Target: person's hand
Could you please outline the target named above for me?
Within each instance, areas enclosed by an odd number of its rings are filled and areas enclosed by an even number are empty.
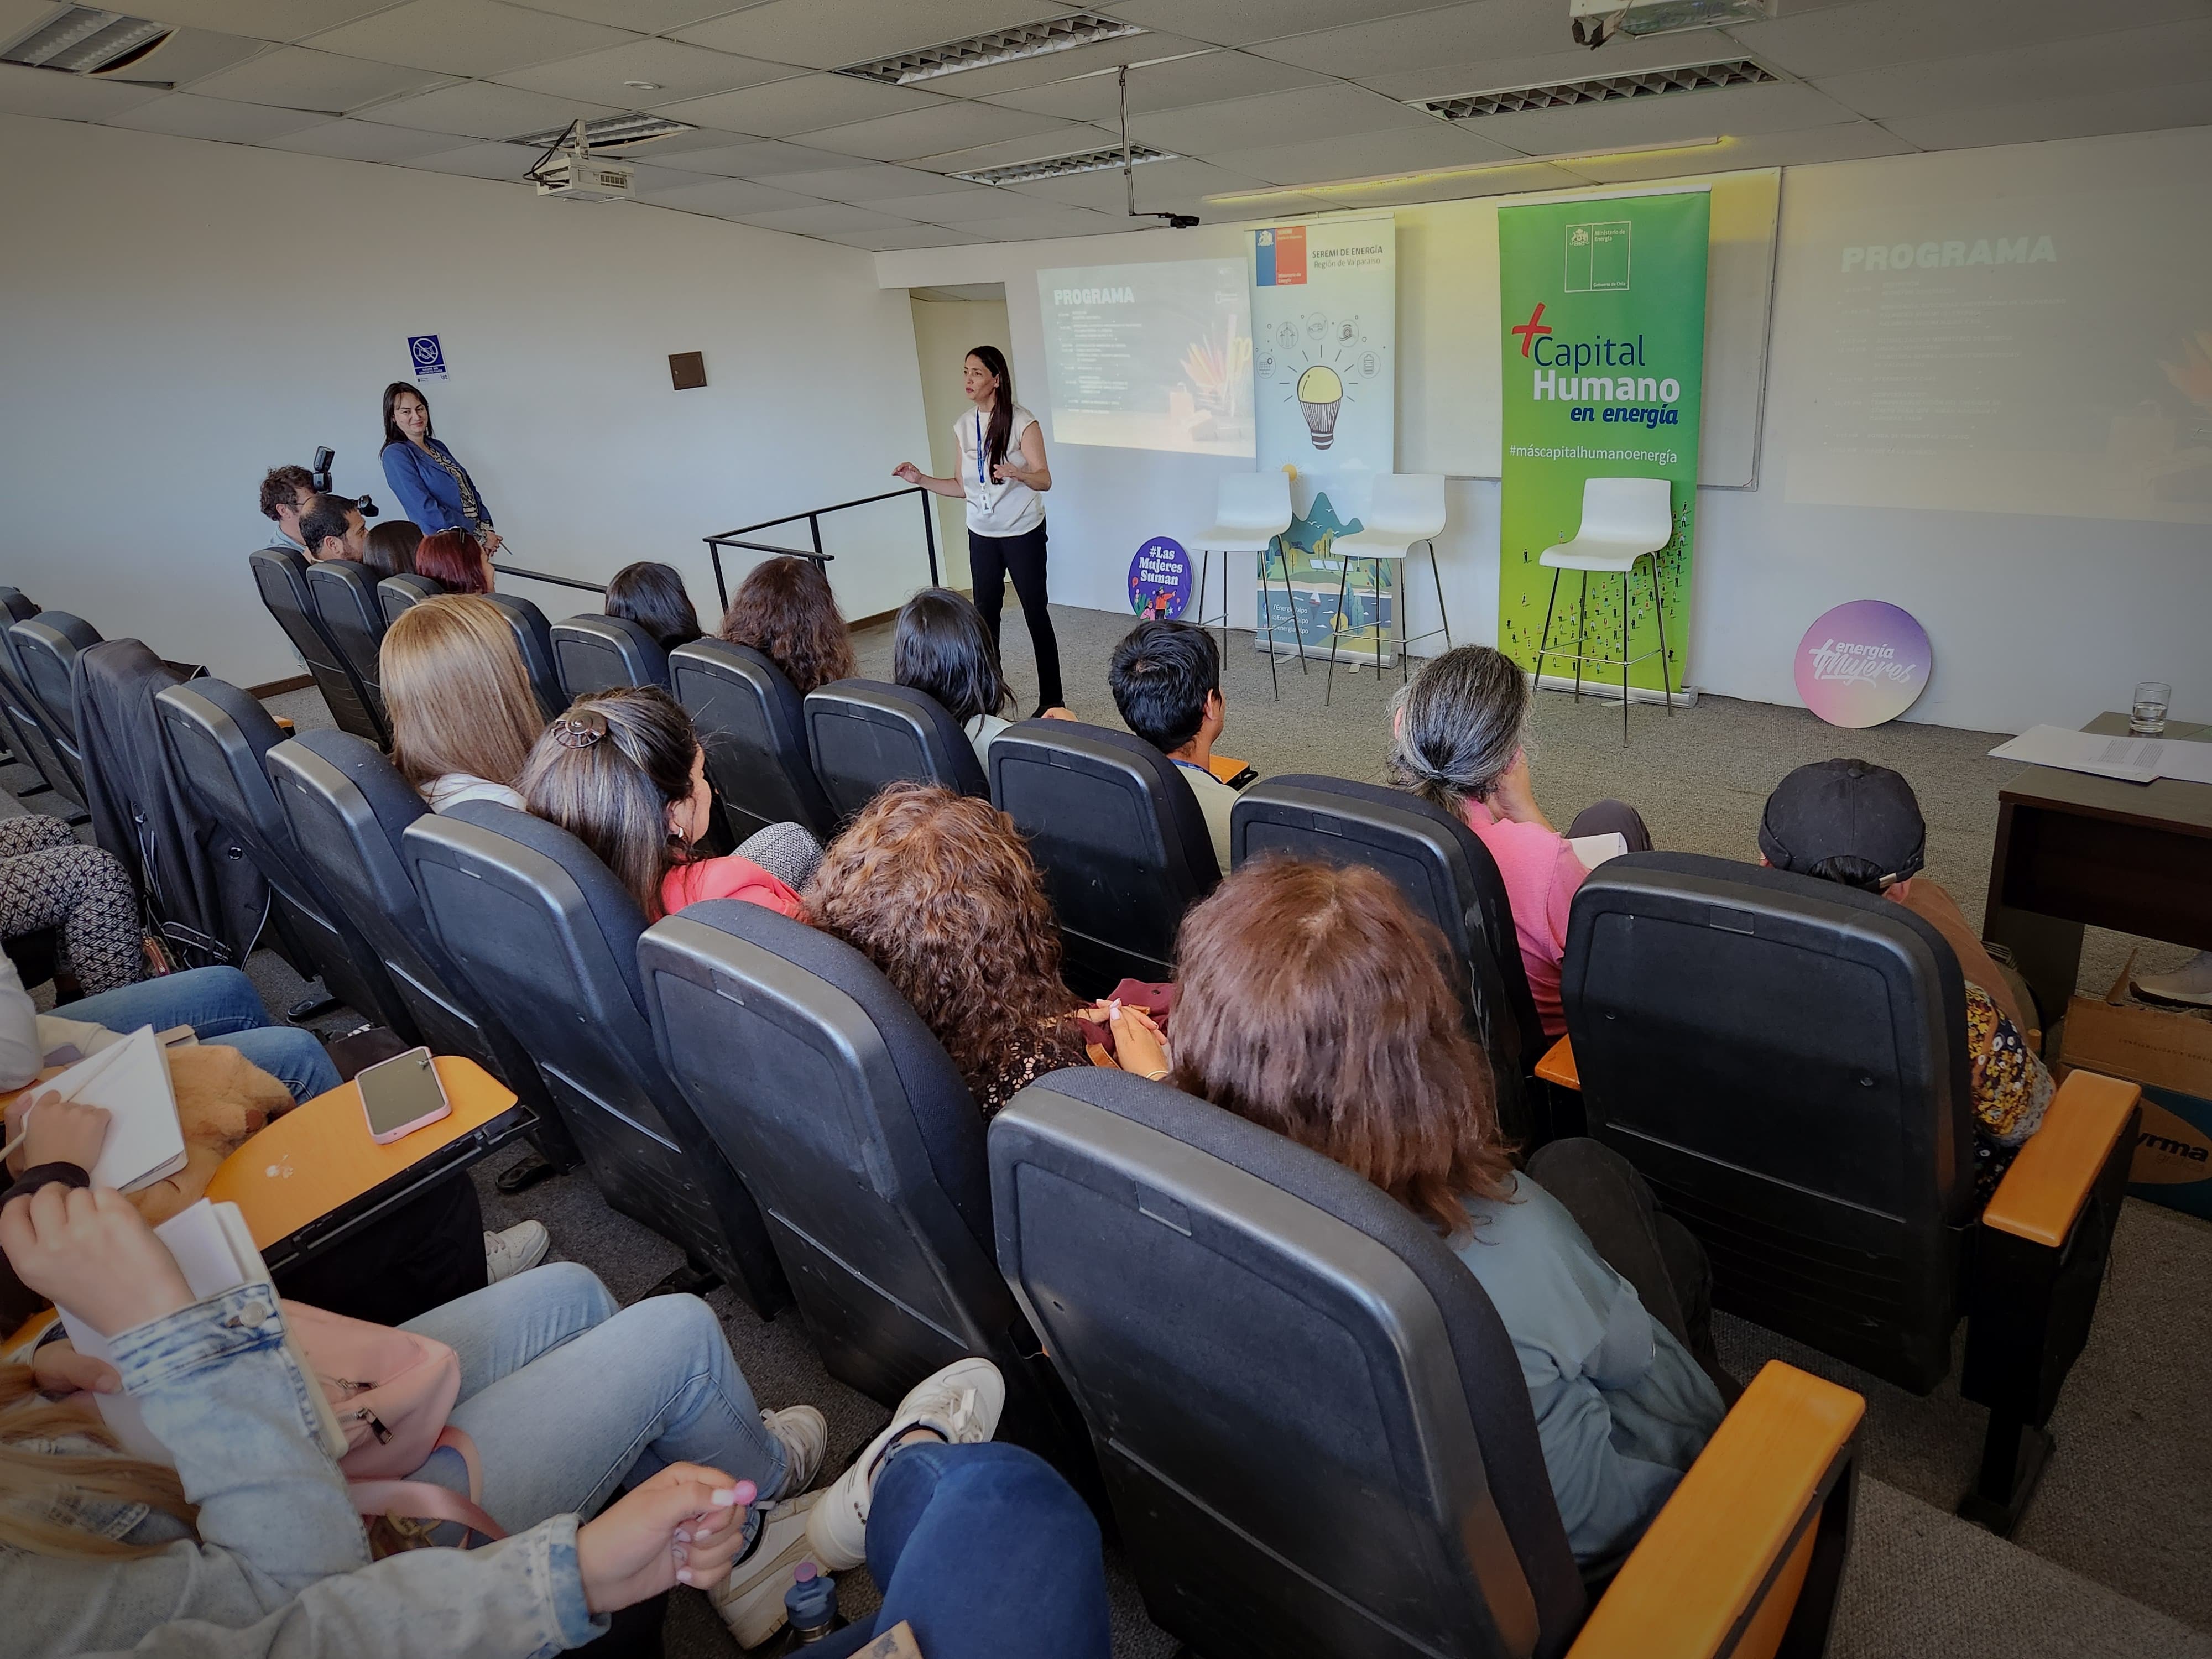
[[[101,1336],[110,1336],[182,1310],[194,1301],[177,1262],[127,1199],[109,1188],[72,1188],[50,1182],[34,1194],[15,1199],[0,1211],[0,1245],[25,1286],[69,1310]]]
[[[89,1171],[101,1154],[111,1120],[107,1109],[67,1101],[52,1090],[40,1093],[26,1089],[7,1112],[6,1139],[27,1128],[22,1146],[9,1167],[18,1172],[50,1163],[69,1163]]]
[[[1534,801],[1525,750],[1516,750],[1512,762],[1493,786],[1491,803],[1501,816],[1512,821],[1550,826]]]
[[[911,462],[902,463],[894,469],[893,476],[910,485],[919,485],[923,476],[917,465]]]
[[[1114,1002],[1108,1005],[1108,1023],[1111,1032],[1117,1065],[1125,1072],[1158,1080],[1164,1078],[1171,1067],[1171,1060],[1164,1036],[1152,1017],[1140,1007]]]
[[[1079,718],[1073,712],[1064,707],[1054,706],[1045,709],[1042,713],[1042,718],[1051,720],[1071,721],[1078,721]]]
[[[482,532],[480,542],[487,557],[495,556],[503,546],[503,537],[495,529],[487,526]]]
[[[720,1581],[743,1546],[745,1515],[758,1494],[752,1481],[735,1481],[716,1470],[694,1464],[675,1464],[664,1468],[578,1529],[576,1552],[587,1607],[594,1614],[616,1611],[662,1593],[678,1583],[709,1589]]]
[[[34,1386],[42,1393],[58,1395],[80,1391],[110,1394],[120,1392],[120,1375],[106,1361],[79,1352],[66,1339],[38,1347],[31,1359]]]

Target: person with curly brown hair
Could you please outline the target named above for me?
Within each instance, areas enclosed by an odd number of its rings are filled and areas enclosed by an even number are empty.
[[[946,1050],[988,1119],[1029,1083],[1054,1070],[1086,1064],[1091,1055],[1073,1016],[1085,1007],[1060,981],[1061,943],[1041,876],[1012,819],[985,801],[934,786],[901,782],[885,787],[830,847],[803,894],[809,917],[866,955],[917,1011]],[[1139,1010],[1123,1010],[1115,1032],[1145,1018]]]
[[[747,574],[728,605],[718,631],[720,639],[761,652],[775,665],[801,696],[829,683],[854,676],[856,666],[846,625],[825,575],[813,562],[800,556],[768,559]]]

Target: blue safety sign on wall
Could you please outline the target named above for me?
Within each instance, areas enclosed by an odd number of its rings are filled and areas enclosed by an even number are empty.
[[[446,378],[447,371],[439,336],[432,335],[409,337],[408,346],[413,373],[418,378]]]

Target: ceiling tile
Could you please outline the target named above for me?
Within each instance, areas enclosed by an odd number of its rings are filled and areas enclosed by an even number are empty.
[[[1407,180],[1368,185],[1316,187],[1316,194],[1308,199],[1319,200],[1325,210],[1383,207],[1585,187],[1587,181],[1576,173],[1549,164],[1533,162],[1526,166],[1469,176],[1417,175]],[[1220,212],[1231,211],[1231,204],[1222,204]],[[1238,205],[1233,210],[1241,213],[1249,211]]]
[[[0,42],[10,40],[27,30],[34,24],[42,23],[54,10],[53,0],[0,0]]]
[[[374,100],[437,86],[448,78],[427,71],[296,46],[284,46],[196,82],[192,90],[198,94],[295,109],[349,112]]]
[[[982,104],[947,100],[932,107],[803,134],[811,146],[882,161],[903,161],[939,155],[998,140],[1018,139],[1053,129],[1059,124],[1048,118]]]
[[[717,148],[690,149],[672,153],[672,164],[704,173],[728,177],[760,178],[779,173],[850,167],[852,158],[775,141],[761,141],[732,143],[730,134],[706,132],[701,135],[681,135],[682,138],[705,135],[719,142]]]
[[[255,143],[321,124],[325,118],[315,114],[186,94],[173,94],[111,118],[108,125],[186,137],[243,143]]]
[[[1212,49],[1208,43],[1157,31],[1096,42],[1006,63],[963,70],[924,82],[933,90],[963,98],[988,98],[997,94],[1032,88],[1085,74],[1113,70],[1124,64],[1143,65]],[[1143,78],[1146,70],[1132,69],[1132,82]]]
[[[733,9],[729,0],[516,0],[532,9],[654,33],[665,33]]]
[[[1039,133],[918,160],[913,164],[940,175],[1048,157],[1074,154],[1119,144],[1117,135],[1098,126],[1078,124],[1055,126]]]
[[[895,216],[842,204],[821,204],[808,207],[780,209],[743,216],[746,222],[795,234],[814,235],[899,228],[912,222]]]
[[[1231,51],[1212,51],[1201,55],[1134,68],[1129,76],[1128,106],[1133,115],[1316,84],[1322,77],[1311,71]],[[1118,120],[1119,91],[1115,75],[1099,73],[1005,93],[986,101],[1061,118],[1114,123]]]
[[[1232,46],[1331,28],[1349,23],[1430,9],[1436,0],[1109,0],[1102,9],[1150,27]]]
[[[776,185],[831,201],[860,204],[873,204],[900,198],[941,193],[945,181],[933,173],[887,165],[872,164],[863,167],[810,171],[775,175]]]
[[[652,108],[664,104],[726,92],[790,76],[788,68],[664,40],[637,40],[621,46],[504,75],[503,83],[545,93]],[[635,80],[655,83],[650,89],[625,85]]]
[[[2006,144],[2212,125],[2212,80],[2195,82],[1954,110],[1940,110],[1923,115],[1895,119],[1883,124],[1899,137],[1929,150]]]
[[[56,119],[104,121],[165,95],[160,89],[103,82],[46,70],[0,63],[0,112]]]
[[[961,39],[981,32],[1059,16],[1073,8],[1044,0],[770,0],[680,32],[682,39],[715,49],[827,70]]]
[[[854,122],[945,103],[930,94],[843,76],[814,73],[709,97],[660,106],[661,113],[708,127],[764,137],[777,137],[839,123]]]
[[[1207,193],[1259,188],[1267,181],[1199,161],[1182,160],[1145,164],[1132,170],[1139,212],[1198,199]],[[1126,215],[1127,183],[1117,169],[1006,185],[1014,193],[1063,204]]]
[[[2101,0],[2088,7],[2075,0],[1948,0],[1937,6],[1914,0],[1872,0],[1869,3],[1804,13],[1784,6],[1773,21],[1730,27],[1729,33],[1763,60],[1802,77],[1814,78],[1924,59],[1969,56],[1997,46],[2027,46],[2203,16],[2202,0]]]
[[[971,240],[1000,241],[1048,240],[1130,229],[1131,222],[1125,217],[1071,209],[1059,212],[988,220],[969,227],[975,234]]]
[[[362,118],[387,125],[462,134],[484,139],[500,139],[562,125],[573,120],[621,112],[613,106],[586,104],[473,80],[455,84],[423,94],[372,106],[362,112]]]
[[[1425,65],[1397,71],[1358,77],[1360,83],[1395,99],[1432,98],[1521,87],[1547,85],[1741,55],[1736,50],[1685,51],[1681,37],[1669,35],[1638,40],[1618,39],[1608,43],[1599,54],[1578,47],[1534,55],[1438,58]]]
[[[1389,20],[1324,31],[1254,46],[1255,54],[1349,78],[1363,78],[1444,62],[1533,55],[1573,46],[1566,7],[1553,0],[1534,8],[1510,0],[1474,0]],[[1673,36],[1677,62],[1695,61],[1705,55],[1704,43],[1693,35]],[[1586,75],[1608,72],[1597,65],[1601,54],[1588,52]]]
[[[913,224],[900,229],[878,233],[850,233],[823,236],[822,240],[874,251],[971,244],[981,240],[971,234],[927,224]]]
[[[1471,166],[1511,159],[1517,152],[1438,121],[1426,126],[1259,149],[1218,151],[1210,157],[1221,167],[1276,184],[1298,185],[1424,169]]]
[[[2049,42],[1823,78],[1816,85],[1861,116],[1875,119],[1936,115],[1968,107],[2076,97],[2212,78],[2212,17],[2067,41]]]
[[[534,149],[503,143],[483,143],[434,154],[403,163],[410,168],[514,182],[518,191],[529,188],[524,175],[540,153]],[[596,204],[550,204],[579,211]]]
[[[941,188],[946,181],[940,179],[936,192],[903,198],[897,203],[899,211],[921,221],[948,225],[970,224],[993,218],[1030,214],[1036,210],[1035,199],[1004,189],[969,185],[948,192]]]
[[[1476,136],[1538,156],[1629,146],[1657,146],[1698,137],[1728,137],[1830,125],[1850,120],[1853,112],[1812,88],[1797,83],[1780,82],[1501,114],[1466,122]]]
[[[1425,127],[1434,119],[1363,88],[1334,83],[1132,118],[1130,131],[1139,140],[1186,155],[1207,155],[1214,151],[1337,137],[1391,129]]]
[[[135,82],[169,83],[174,88],[187,88],[193,82],[269,50],[268,43],[258,39],[182,27],[175,30],[153,51],[128,67],[124,76]],[[0,40],[10,33],[0,17]]]
[[[524,9],[493,0],[408,0],[405,3],[314,37],[317,47],[463,76],[491,76],[558,58],[606,48],[637,38],[628,31]]]
[[[179,26],[201,27],[278,42],[292,42],[389,5],[392,0],[162,0],[147,9],[159,12],[160,20]]]
[[[644,199],[659,206],[733,219],[745,215],[821,204],[815,198],[742,179],[715,179],[699,184],[650,192]]]
[[[271,149],[370,162],[396,163],[453,149],[459,140],[458,136],[381,125],[352,118],[313,126],[270,141]]]

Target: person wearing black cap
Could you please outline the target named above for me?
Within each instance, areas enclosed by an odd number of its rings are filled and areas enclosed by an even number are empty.
[[[1856,759],[1837,759],[1799,767],[1786,776],[1765,803],[1758,836],[1762,864],[1881,895],[1906,907],[1938,930],[1953,950],[1964,979],[1975,1119],[1977,1195],[1985,1202],[2018,1150],[2039,1127],[2053,1091],[2052,1079],[2022,1034],[2029,1027],[2021,1002],[1948,891],[1919,874],[1925,855],[1925,823],[1910,783],[1896,771]]]

